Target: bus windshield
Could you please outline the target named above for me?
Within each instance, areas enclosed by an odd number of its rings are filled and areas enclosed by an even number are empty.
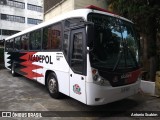
[[[122,69],[124,70],[129,69],[137,68],[138,67],[139,57],[139,47],[138,41],[136,37],[135,30],[132,23],[115,17],[99,14],[94,13],[90,13],[88,16],[88,21],[93,22],[94,24],[94,36],[90,37],[95,39],[91,40],[90,50],[90,54],[91,66],[95,68],[104,69],[109,69],[112,71],[116,71]],[[88,38],[90,38],[89,35]]]

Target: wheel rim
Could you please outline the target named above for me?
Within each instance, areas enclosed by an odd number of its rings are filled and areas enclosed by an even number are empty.
[[[57,91],[57,84],[55,80],[55,78],[54,80],[53,78],[49,80],[48,85],[48,86],[50,93],[56,93]]]

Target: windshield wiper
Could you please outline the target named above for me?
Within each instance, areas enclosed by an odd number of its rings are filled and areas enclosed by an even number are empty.
[[[117,69],[121,59],[122,55],[123,52],[121,50],[118,55],[118,59],[112,71],[115,71]],[[138,64],[132,52],[129,48],[125,48],[128,50],[125,50],[129,52],[131,56],[133,61],[134,61],[135,65],[138,66]],[[128,66],[126,62],[125,67],[127,67]],[[125,55],[125,60],[126,58],[126,53]],[[133,67],[133,66],[132,65],[132,67]]]
[[[118,67],[120,60],[122,56],[122,51],[120,51],[118,55],[118,59],[112,71],[115,71]]]
[[[136,66],[138,66],[138,64],[135,57],[134,56],[133,52],[128,48],[128,50],[130,53],[132,58],[135,63]]]

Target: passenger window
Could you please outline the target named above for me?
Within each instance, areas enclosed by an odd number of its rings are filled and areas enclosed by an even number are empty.
[[[20,37],[16,37],[18,38],[15,38],[14,49],[17,50],[21,50],[21,42]]]
[[[8,40],[6,41],[5,42],[5,50],[8,51],[9,51],[10,43],[10,41]]]
[[[22,50],[28,50],[28,43],[29,37],[27,33],[25,36],[24,34],[21,38],[22,44]]]
[[[44,28],[43,33],[43,49],[45,50],[56,49],[60,49],[61,47],[61,35],[62,29],[61,28],[61,24],[60,23],[58,24],[52,25],[48,27]]]
[[[30,50],[40,50],[41,48],[41,30],[38,30],[30,33],[30,38],[29,36],[30,40],[29,38],[30,42]]]
[[[10,41],[10,45],[9,50],[12,51],[14,46],[14,39],[11,39]]]

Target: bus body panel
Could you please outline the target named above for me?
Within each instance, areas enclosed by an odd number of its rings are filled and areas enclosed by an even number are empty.
[[[59,91],[64,94],[69,95],[69,66],[62,52],[16,52],[17,55],[21,57],[17,58],[13,56],[11,51],[8,55],[8,52],[5,52],[5,67],[8,69],[12,68],[11,67],[11,63],[14,62],[19,64],[21,66],[17,68],[16,67],[16,71],[20,71],[18,73],[30,79],[33,79],[42,84],[45,85],[45,76],[47,71],[49,70],[55,72],[59,85]],[[23,61],[24,62],[16,61],[19,60]],[[20,55],[21,54],[23,55]],[[15,58],[17,59],[14,59]]]
[[[105,104],[119,100],[123,99],[136,94],[137,92],[138,94],[140,81],[139,79],[136,83],[131,84],[123,86],[118,87],[104,86],[100,86],[93,83],[90,83],[86,82],[86,87],[87,101],[87,105],[100,105]]]
[[[39,68],[35,70],[34,71],[39,74],[40,74],[44,75],[41,77],[37,77],[36,80],[40,83],[45,85],[45,76],[47,71],[49,70],[55,72],[59,85],[59,91],[67,95],[69,95],[69,90],[66,88],[69,88],[69,77],[66,76],[69,76],[69,67],[67,62],[62,52],[37,52],[37,53],[33,55],[38,56],[42,56],[42,58],[43,60],[40,59],[39,62],[33,62],[33,64],[39,66],[43,67],[44,68]],[[64,89],[65,88],[67,89]],[[44,56],[44,58],[43,57]]]
[[[70,96],[75,99],[79,101],[81,101],[81,102],[86,104],[86,82],[85,79],[86,81],[86,76],[77,74],[75,73],[71,70],[70,71]]]
[[[57,77],[59,89],[60,92],[66,95],[70,96],[70,90],[69,87],[70,89],[70,85],[69,82],[70,84],[70,80],[69,73],[68,72],[56,71],[57,70],[54,71]]]
[[[89,82],[87,83],[92,82],[93,82],[92,70],[89,57],[89,54],[87,54],[87,71],[86,82]],[[86,49],[89,50],[89,48]]]

